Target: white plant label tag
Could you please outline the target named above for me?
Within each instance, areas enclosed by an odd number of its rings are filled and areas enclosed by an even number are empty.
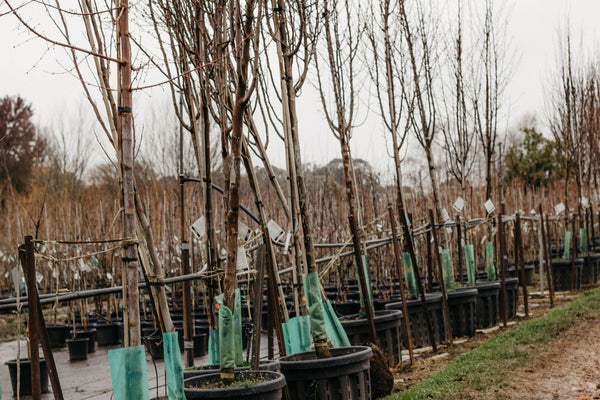
[[[453,203],[453,208],[458,212],[462,212],[463,208],[464,210],[465,202],[464,200],[460,195],[456,200],[454,204]]]
[[[280,242],[282,241],[285,234],[285,231],[272,219],[268,221],[267,226],[268,231],[271,239],[272,240],[276,242]]]
[[[488,213],[489,214],[493,213],[495,210],[495,206],[491,200],[492,199],[488,199],[484,204],[484,206],[486,210]]]
[[[554,208],[554,210],[557,215],[565,211],[566,207],[565,207],[564,203],[560,202],[562,203],[557,204]]]
[[[245,242],[249,240],[252,234],[252,230],[250,228],[240,221],[238,221],[238,240]]]
[[[202,239],[204,236],[206,232],[206,220],[204,215],[203,215],[193,223],[190,228],[197,238],[198,239]]]
[[[247,270],[249,266],[244,246],[239,246],[237,250],[237,254],[236,267],[237,271],[239,272]]]

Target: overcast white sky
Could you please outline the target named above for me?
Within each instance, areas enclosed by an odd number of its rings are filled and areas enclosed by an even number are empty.
[[[597,19],[600,14],[600,0],[503,0],[510,13],[508,38],[517,53],[516,69],[506,92],[510,107],[509,123],[514,123],[527,113],[535,113],[543,120],[543,90],[544,80],[554,64],[559,27],[564,27],[570,16],[572,31],[578,42],[581,36],[581,46],[590,52],[598,47]],[[12,16],[2,16],[0,21],[0,96],[20,95],[33,104],[37,120],[43,125],[48,125],[59,116],[67,118],[73,113],[79,113],[78,109],[83,102],[81,86],[73,76],[64,72],[64,51],[54,49],[46,50],[49,46],[25,31]],[[339,146],[328,129],[322,118],[321,106],[316,98],[300,98],[301,107],[300,124],[304,161],[322,164],[339,155]],[[380,127],[366,124],[356,129],[351,144],[354,156],[366,159],[380,171],[384,171],[392,164],[384,149],[385,143]],[[274,142],[270,148],[274,164],[284,167],[283,147]],[[164,105],[166,101],[161,89],[140,97],[141,102],[152,101]],[[7,11],[6,6],[0,3],[0,13]],[[35,26],[37,17],[33,15],[29,19]]]

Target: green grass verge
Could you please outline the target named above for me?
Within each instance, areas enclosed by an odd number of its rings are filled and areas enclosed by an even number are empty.
[[[459,394],[467,392],[479,392],[483,400],[488,395],[494,396],[488,390],[499,389],[511,387],[511,376],[505,373],[523,365],[532,360],[532,356],[548,350],[547,345],[560,337],[561,333],[573,326],[578,318],[600,309],[600,288],[584,293],[578,298],[559,309],[553,310],[546,315],[524,323],[509,331],[491,339],[476,349],[462,355],[453,360],[447,367],[433,375],[428,379],[404,392],[389,397],[390,400],[411,399],[453,399],[460,398]]]

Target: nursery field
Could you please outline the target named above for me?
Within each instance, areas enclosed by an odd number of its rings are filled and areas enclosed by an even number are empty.
[[[415,366],[395,373],[395,389],[400,391],[388,399],[572,399],[583,400],[600,398],[600,361],[599,357],[600,341],[600,288],[575,296],[569,295],[559,297],[559,306],[552,310],[542,303],[536,312],[538,316],[530,320],[523,320],[508,328],[479,333],[476,338],[445,349],[446,357],[431,357],[418,361]]]

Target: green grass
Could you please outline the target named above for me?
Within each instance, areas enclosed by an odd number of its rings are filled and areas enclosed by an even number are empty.
[[[460,398],[459,394],[467,392],[478,392],[480,399],[493,398],[493,390],[511,387],[511,377],[506,372],[523,365],[532,360],[532,355],[547,351],[549,344],[560,337],[561,333],[573,326],[578,318],[600,309],[600,289],[595,289],[584,294],[562,308],[553,310],[544,316],[527,322],[503,334],[491,339],[476,349],[458,357],[445,368],[435,374],[425,381],[404,392],[389,397],[390,400],[411,399],[453,399]]]

